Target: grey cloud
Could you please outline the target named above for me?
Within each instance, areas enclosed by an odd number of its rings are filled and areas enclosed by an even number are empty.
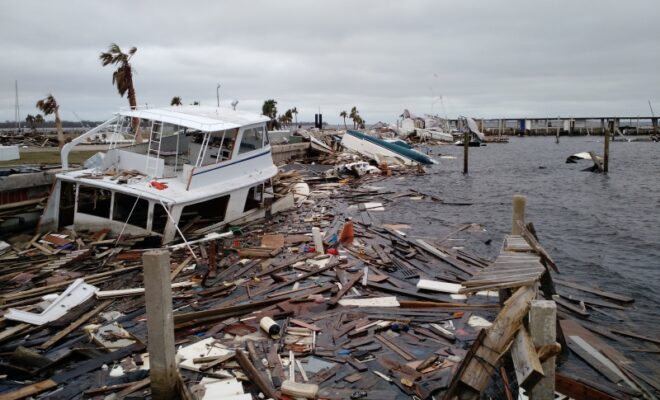
[[[495,2],[487,0],[386,2],[382,1],[194,1],[76,1],[46,2],[9,0],[0,3],[0,45],[4,56],[0,64],[0,121],[13,118],[13,79],[18,79],[23,113],[34,112],[34,102],[51,91],[59,100],[65,119],[73,119],[72,110],[84,118],[101,119],[128,102],[120,98],[111,84],[111,68],[101,68],[97,55],[114,41],[124,48],[139,47],[133,62],[139,104],[164,105],[176,94],[188,102],[215,103],[215,84],[220,82],[223,105],[238,98],[240,108],[259,112],[263,99],[276,98],[281,109],[298,106],[300,119],[310,120],[320,107],[328,121],[340,123],[339,112],[356,104],[367,121],[393,121],[404,107],[421,112],[443,112],[437,99],[442,94],[448,114],[482,117],[611,114],[648,115],[647,99],[658,101],[660,25],[656,21],[660,8],[658,1],[642,0],[632,3],[613,1],[573,1],[533,2],[520,0]]]

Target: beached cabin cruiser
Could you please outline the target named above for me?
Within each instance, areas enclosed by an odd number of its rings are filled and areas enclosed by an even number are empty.
[[[96,230],[107,227],[115,234],[144,234],[161,236],[163,244],[174,240],[182,228],[189,228],[195,224],[201,227],[218,227],[241,218],[263,205],[267,184],[277,171],[273,161],[266,128],[267,117],[224,108],[193,106],[173,107],[130,110],[118,112],[114,117],[64,146],[61,153],[63,172],[56,175],[56,182],[40,223],[40,231],[55,230],[72,224],[75,228]],[[88,161],[83,170],[68,170],[68,155],[72,148],[102,130],[112,127],[116,134],[111,137],[133,137],[132,121],[137,118],[141,131],[149,134],[149,140],[125,146],[111,143],[107,152],[98,154]]]

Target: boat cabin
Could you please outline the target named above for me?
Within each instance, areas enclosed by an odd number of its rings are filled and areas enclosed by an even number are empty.
[[[215,228],[243,217],[252,210],[260,208],[268,197],[265,188],[277,171],[273,161],[266,128],[267,117],[223,108],[192,106],[173,107],[122,111],[106,122],[73,140],[62,148],[62,172],[56,175],[56,182],[40,223],[40,231],[55,230],[72,224],[76,229],[93,229],[109,228],[114,234],[144,234],[161,236],[163,244],[174,240],[184,227],[189,232],[198,233]],[[84,169],[69,170],[68,158],[71,149],[102,130],[112,129],[112,138],[134,138],[127,146],[122,139],[112,142],[105,153],[98,153],[86,162]]]

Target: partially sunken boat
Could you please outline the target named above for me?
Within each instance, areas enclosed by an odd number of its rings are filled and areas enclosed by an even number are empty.
[[[349,130],[344,135],[341,142],[342,146],[372,159],[379,163],[382,162],[393,162],[405,165],[433,164],[438,163],[428,156],[413,149],[403,141],[398,139],[389,141],[373,137],[357,131]]]
[[[109,120],[75,139],[64,147],[61,153],[63,172],[56,175],[56,181],[40,223],[40,231],[56,230],[72,224],[77,229],[91,229],[108,228],[116,235],[129,234],[161,236],[162,243],[172,242],[180,231],[179,227],[187,227],[202,222],[205,230],[217,228],[262,209],[267,199],[266,186],[278,170],[273,162],[266,126],[267,117],[229,109],[197,106],[184,106],[122,111]],[[113,137],[131,137],[135,119],[139,120],[140,129],[149,133],[149,140],[120,147],[115,142],[111,143],[107,152],[98,154],[88,161],[83,170],[69,170],[68,155],[72,148],[105,129],[113,127]]]

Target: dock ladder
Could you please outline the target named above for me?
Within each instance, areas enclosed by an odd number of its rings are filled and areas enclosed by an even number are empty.
[[[146,173],[148,177],[155,178],[158,171],[158,163],[161,147],[163,128],[161,121],[152,121],[150,135],[147,152]]]

